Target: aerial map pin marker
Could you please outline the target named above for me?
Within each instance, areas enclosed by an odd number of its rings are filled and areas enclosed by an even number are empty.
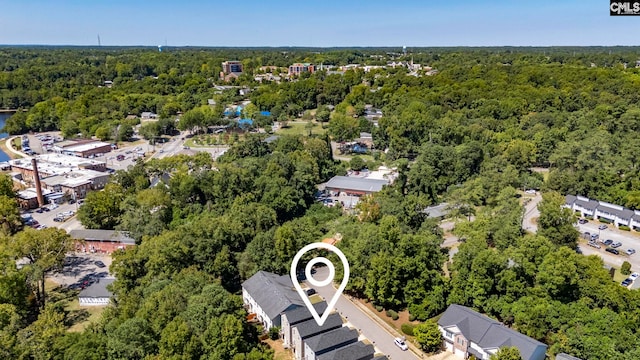
[[[345,255],[336,247],[326,243],[319,242],[310,244],[302,248],[294,257],[291,267],[291,279],[297,291],[319,326],[322,326],[334,308],[340,296],[345,288],[349,278],[349,265]],[[312,249],[325,249],[338,255],[342,262],[344,271],[344,275],[340,285],[333,297],[329,302],[327,308],[322,315],[318,314],[309,298],[302,288],[297,278],[297,266],[299,261],[304,254]],[[323,257],[316,257],[306,265],[305,272],[307,279],[313,286],[322,287],[331,284],[335,276],[335,267],[329,260]],[[313,278],[310,270],[318,263],[325,264],[329,270],[329,275],[325,280],[319,281]]]

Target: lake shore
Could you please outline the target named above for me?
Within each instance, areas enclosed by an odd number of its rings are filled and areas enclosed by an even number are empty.
[[[0,150],[6,154],[10,159],[16,159],[23,158],[11,150],[13,149],[9,149],[7,145],[8,141],[11,142],[7,139],[11,139],[16,138],[12,136],[8,138],[4,138],[0,139]]]

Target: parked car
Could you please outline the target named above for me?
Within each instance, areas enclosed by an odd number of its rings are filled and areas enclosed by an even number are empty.
[[[399,338],[395,338],[394,341],[395,345],[397,346],[404,351],[408,350],[408,347],[404,340],[405,339]]]
[[[591,234],[591,240],[594,241],[598,239],[599,237],[599,235],[597,234]]]
[[[622,286],[629,286],[633,281],[632,279],[628,278],[624,280],[621,283]]]
[[[595,242],[588,242],[588,245],[595,248],[600,249],[601,247],[600,245]]]
[[[611,245],[612,248],[617,248],[622,246],[622,243],[618,241],[619,242],[615,242],[612,244]]]
[[[635,254],[636,250],[635,252],[635,249],[631,248],[629,249],[628,249],[624,252],[628,255],[632,255]]]
[[[607,225],[601,224],[603,225],[599,225],[598,228],[600,230],[606,230],[608,228]]]
[[[640,278],[640,274],[636,272],[633,273],[628,276],[633,280],[636,280],[639,276]]]
[[[603,240],[603,244],[606,246],[609,246],[613,244],[613,240],[609,239],[608,239],[604,241]]]
[[[306,294],[309,296],[316,294],[316,290],[312,288],[306,290]]]
[[[45,212],[49,212],[51,210],[47,207],[42,207],[44,208],[40,208]]]
[[[96,261],[95,264],[97,266],[100,268],[103,268],[107,266],[101,261]]]
[[[616,255],[619,255],[619,251],[616,249],[609,247],[604,250],[606,251]]]
[[[580,218],[578,222],[580,223],[578,224],[585,224],[589,221],[584,218]]]
[[[37,213],[43,213],[44,210],[41,208],[39,208],[34,211]]]

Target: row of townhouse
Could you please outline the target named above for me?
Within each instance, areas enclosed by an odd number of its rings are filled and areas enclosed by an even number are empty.
[[[374,346],[355,329],[351,328],[337,312],[332,311],[323,325],[319,326],[295,289],[290,277],[286,275],[279,275],[263,271],[259,271],[242,284],[243,301],[250,318],[255,318],[263,324],[265,329],[280,327],[280,333],[285,348],[291,349],[295,360],[382,360],[387,359],[381,354],[376,352]],[[314,304],[315,309],[319,314],[327,310],[327,304],[324,300]]]
[[[622,226],[627,226],[632,229],[636,230],[640,230],[640,211],[636,210],[635,211],[621,206],[601,201],[594,200],[582,196],[566,195],[565,200],[565,207],[569,208],[576,212],[579,212],[582,217],[590,217],[595,220],[604,219],[612,223],[617,227]]]

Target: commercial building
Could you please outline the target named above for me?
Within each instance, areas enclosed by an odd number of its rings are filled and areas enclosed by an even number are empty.
[[[54,193],[64,194],[71,198],[81,199],[85,197],[88,191],[102,189],[107,184],[110,174],[106,172],[106,164],[100,161],[53,153],[49,154],[40,155],[32,159],[15,159],[10,161],[14,175],[14,180],[19,181],[21,186],[37,186],[34,172],[33,159],[35,159],[40,181],[44,190]]]
[[[110,152],[113,148],[112,144],[103,142],[95,141],[97,142],[92,142],[71,146],[64,148],[63,153],[79,157],[86,158],[93,156]]]
[[[125,232],[110,230],[79,229],[77,230],[71,230],[69,233],[70,237],[81,242],[77,247],[78,252],[95,252],[110,253],[119,249],[124,249],[127,247],[136,245],[135,240],[132,238]]]
[[[239,61],[226,61],[222,63],[222,70],[220,73],[220,79],[225,81],[229,81],[233,78],[238,78],[243,72],[243,64]]]
[[[342,176],[335,176],[327,182],[325,189],[332,192],[339,193],[345,193],[348,195],[355,195],[357,196],[369,194],[381,191],[384,186],[389,184],[389,180],[383,179],[376,179]]]
[[[315,71],[315,67],[313,64],[307,63],[296,63],[289,66],[289,75],[299,75],[304,72],[314,73]]]
[[[64,174],[51,176],[41,180],[45,188],[55,192],[59,192],[64,193],[75,199],[79,199],[84,198],[89,191],[103,189],[109,181],[110,174],[109,173],[83,169],[83,170],[72,171]]]

